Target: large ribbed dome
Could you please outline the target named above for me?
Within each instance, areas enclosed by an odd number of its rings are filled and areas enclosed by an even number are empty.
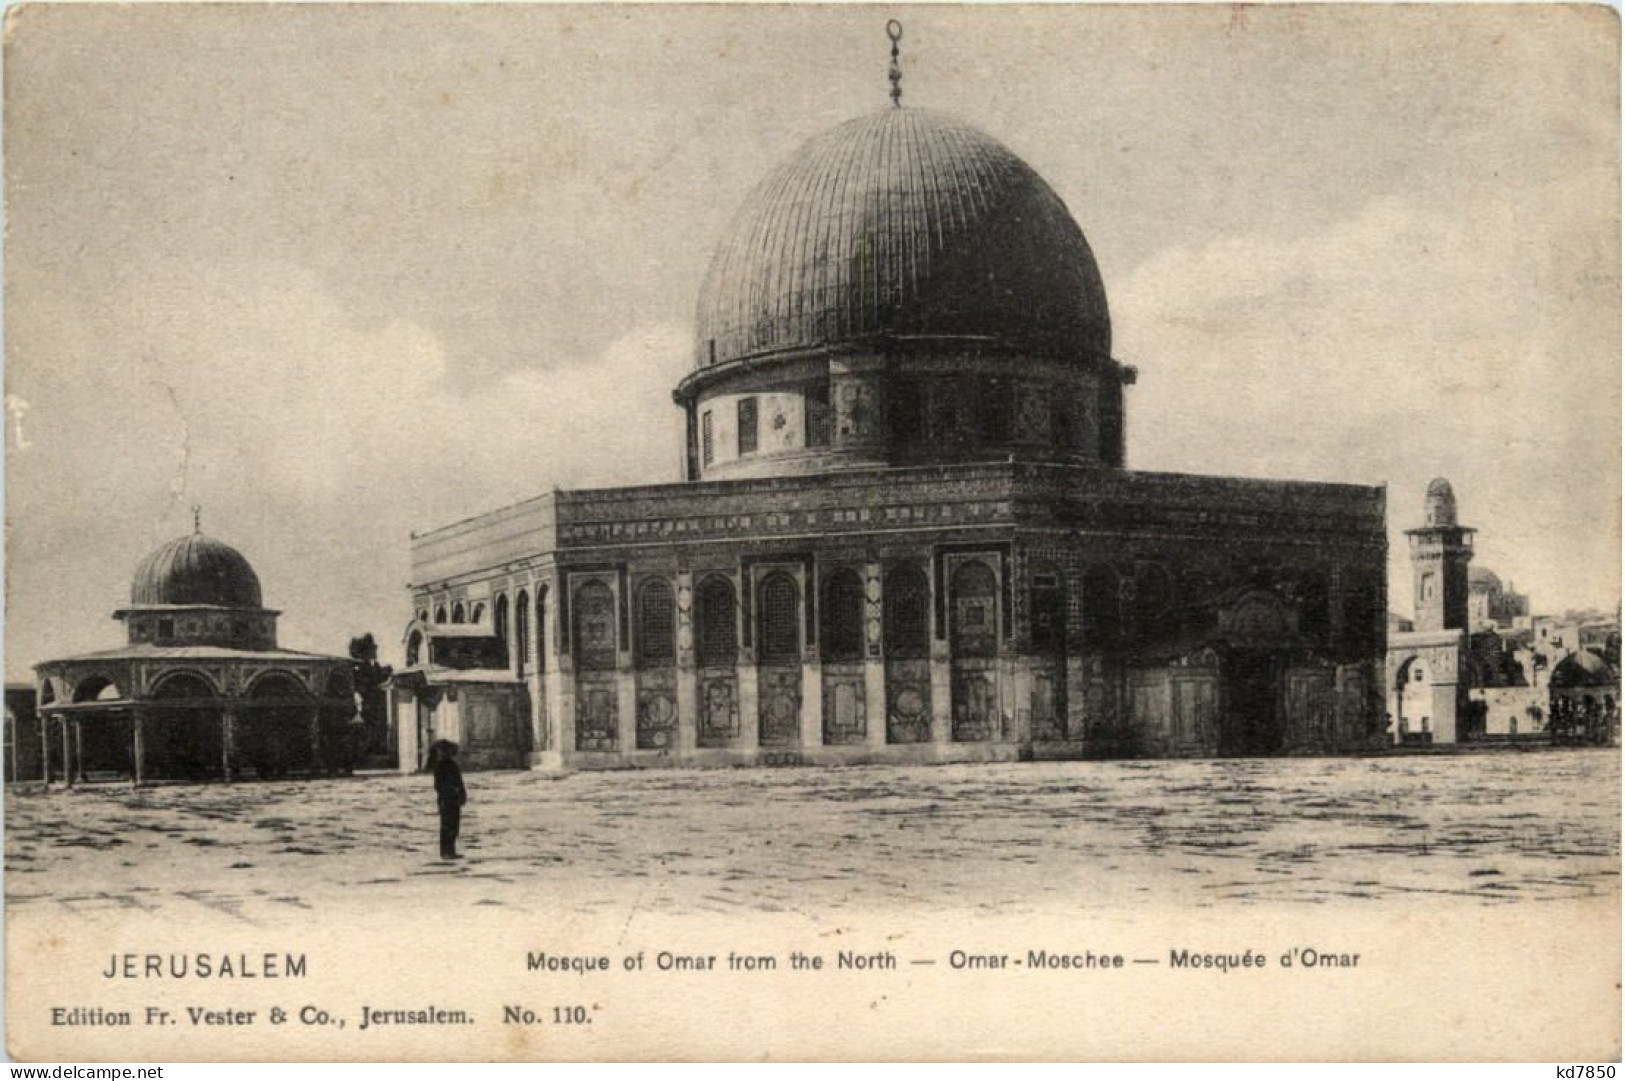
[[[259,608],[262,604],[260,583],[250,564],[237,550],[222,542],[196,532],[166,543],[147,556],[136,569],[130,597],[134,605],[210,605]]]
[[[1069,358],[1110,354],[1110,325],[1104,289],[1089,244],[1059,197],[1032,169],[997,141],[959,120],[916,109],[893,108],[843,124],[808,143],[750,194],[714,257],[697,305],[699,367],[774,352],[853,343],[888,336],[989,341],[1024,352]]]

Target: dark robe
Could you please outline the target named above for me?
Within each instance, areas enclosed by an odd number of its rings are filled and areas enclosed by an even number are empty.
[[[460,827],[460,813],[467,796],[460,769],[454,759],[448,755],[441,755],[434,766],[434,776],[440,819],[440,846],[442,858],[454,855]]]

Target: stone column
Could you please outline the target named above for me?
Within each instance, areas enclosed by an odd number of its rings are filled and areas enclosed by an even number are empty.
[[[75,717],[71,722],[73,727],[73,740],[75,756],[73,768],[78,779],[82,782],[86,780],[86,774],[84,766],[83,739],[83,720]]]
[[[74,759],[72,745],[72,733],[71,722],[64,716],[61,720],[62,752],[62,759],[64,778],[68,787],[73,787],[75,783],[74,768]]]
[[[229,706],[221,713],[222,757],[222,777],[227,782],[233,781],[236,755],[235,749],[237,722],[235,708]]]
[[[140,708],[132,709],[132,748],[133,768],[132,783],[139,786],[145,782],[145,717]]]
[[[953,743],[952,703],[952,675],[950,649],[947,641],[932,639],[930,654],[930,669],[932,712],[932,742],[940,746]]]
[[[760,748],[760,722],[758,696],[758,673],[753,650],[741,650],[739,661],[736,668],[739,692],[740,723],[742,746],[749,749]]]
[[[638,702],[636,676],[630,653],[622,653],[617,657],[616,684],[617,708],[617,747],[619,753],[625,754],[637,750],[636,730]]]
[[[821,658],[815,644],[809,643],[804,647],[801,669],[801,705],[799,721],[799,743],[802,750],[809,750],[823,746],[823,720],[824,714]]]
[[[887,743],[887,715],[888,709],[885,680],[883,609],[883,577],[880,563],[871,561],[865,567],[864,681],[865,686],[866,744],[871,749],[884,748]]]
[[[698,719],[701,707],[693,637],[693,589],[692,572],[685,570],[677,574],[677,702],[678,720],[676,748],[679,760],[691,757],[697,750]]]
[[[49,785],[51,778],[50,729],[50,715],[42,712],[39,717],[42,759],[42,779],[45,784]]]
[[[322,772],[324,768],[320,721],[320,709],[316,706],[311,706],[308,724],[312,748],[313,764],[313,772]]]

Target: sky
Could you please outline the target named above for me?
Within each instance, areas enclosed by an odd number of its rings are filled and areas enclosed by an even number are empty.
[[[885,19],[903,20],[904,102],[959,115],[1010,146],[1054,186],[1090,239],[1107,286],[1117,357],[1140,370],[1127,399],[1130,468],[1388,485],[1393,609],[1408,613],[1405,529],[1419,523],[1426,481],[1449,476],[1483,563],[1531,594],[1537,611],[1618,604],[1620,543],[1619,20],[1606,7],[1059,7],[71,6],[10,8],[5,47],[6,679],[28,680],[33,663],[123,642],[111,619],[143,554],[201,521],[254,563],[287,647],[343,654],[350,636],[371,631],[394,660],[408,618],[409,535],[552,489],[678,480],[681,419],[669,391],[690,367],[694,301],[709,257],[750,187],[808,138],[887,103]]]

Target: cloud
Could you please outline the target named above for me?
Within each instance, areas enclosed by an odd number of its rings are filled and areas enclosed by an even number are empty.
[[[1596,205],[1594,178],[1575,178],[1517,205],[1487,197],[1449,211],[1421,209],[1400,198],[1374,201],[1358,215],[1307,235],[1288,237],[1245,235],[1166,250],[1146,261],[1112,292],[1119,354],[1143,371],[1130,396],[1129,452],[1135,468],[1390,484],[1391,581],[1410,580],[1402,528],[1416,524],[1425,481],[1438,474],[1452,478],[1469,522],[1482,528],[1481,558],[1535,591],[1539,605],[1613,604],[1618,592],[1618,280],[1595,272],[1619,230],[1609,208]],[[1567,550],[1553,550],[1554,535],[1569,538]],[[1407,589],[1393,591],[1402,610]]]
[[[11,566],[8,625],[10,677],[49,655],[116,644],[120,634],[105,617],[123,599],[131,570],[148,548],[188,528],[191,503],[202,503],[205,529],[243,548],[262,578],[268,604],[284,609],[284,644],[341,651],[348,635],[367,630],[391,640],[405,618],[409,533],[560,487],[677,480],[680,416],[668,395],[690,356],[687,329],[668,325],[633,328],[597,356],[474,378],[493,368],[450,358],[436,334],[406,318],[370,326],[357,322],[310,273],[282,264],[239,264],[221,271],[136,280],[123,294],[95,306],[63,299],[36,330],[32,354],[13,366],[13,415],[25,408],[29,447],[11,444]],[[80,338],[122,343],[116,357],[79,352]]]

